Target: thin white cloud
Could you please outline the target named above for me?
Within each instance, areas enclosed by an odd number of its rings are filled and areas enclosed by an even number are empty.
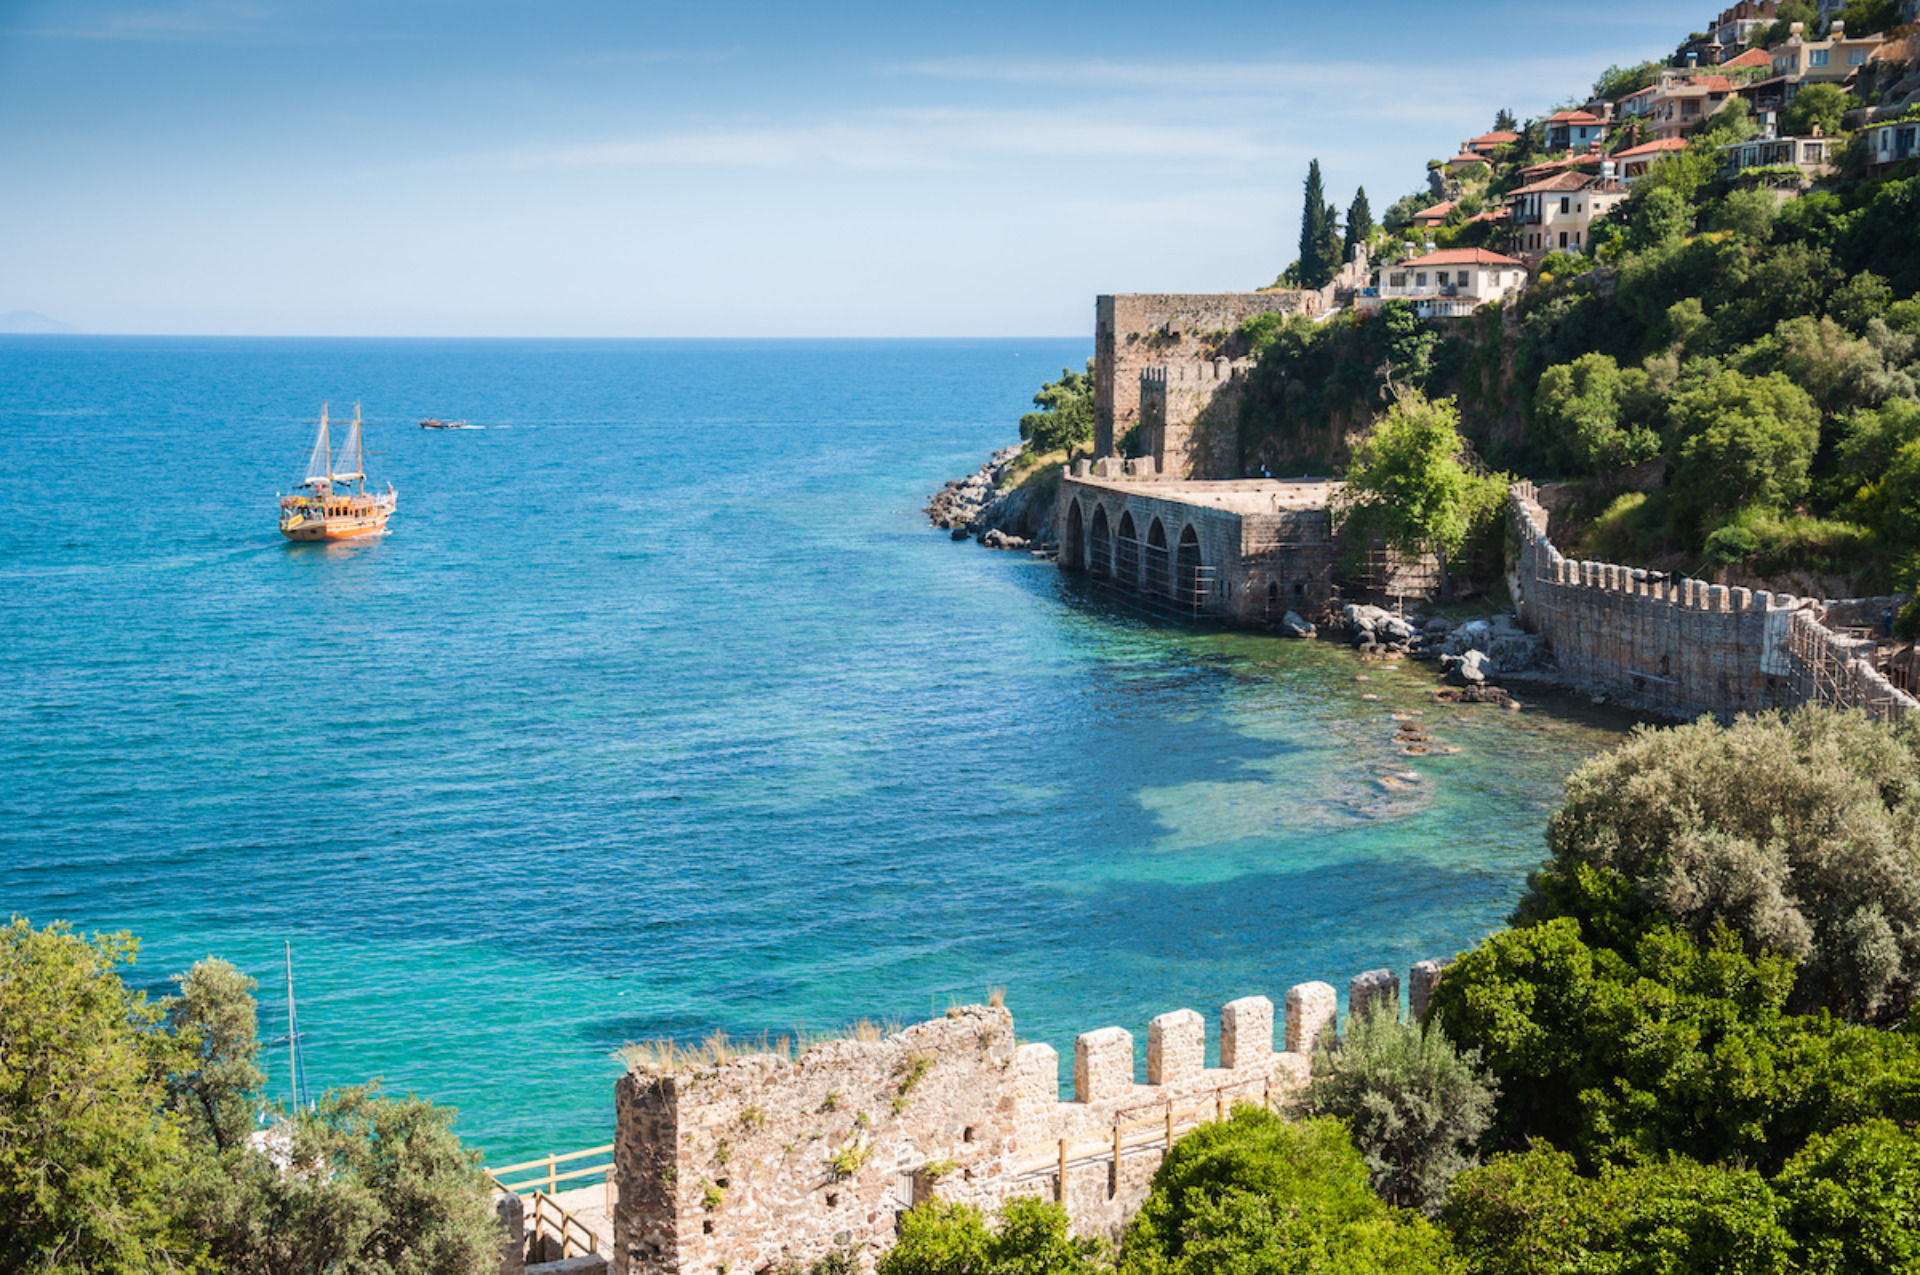
[[[667,132],[592,142],[521,148],[492,156],[490,161],[516,167],[684,166],[777,169],[832,169],[856,171],[899,171],[967,168],[1010,158],[1052,157],[1057,159],[1131,157],[1199,166],[1260,162],[1286,153],[1245,128],[1127,121],[1082,110],[911,109],[863,114],[854,118],[785,126],[766,125]]]

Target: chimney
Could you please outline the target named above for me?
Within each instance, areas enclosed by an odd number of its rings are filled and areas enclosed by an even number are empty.
[[[1789,43],[1802,42],[1804,34],[1804,23],[1796,21],[1791,23],[1789,27]]]
[[[1685,55],[1685,68],[1690,71],[1697,69],[1698,61],[1698,51],[1690,48]]]
[[[1846,35],[1846,26],[1843,18],[1835,17],[1831,22],[1829,28],[1829,38],[1836,41],[1844,39]]]
[[[1600,176],[1603,183],[1612,183],[1615,179],[1616,167],[1614,161],[1610,158],[1602,161],[1600,172]]]

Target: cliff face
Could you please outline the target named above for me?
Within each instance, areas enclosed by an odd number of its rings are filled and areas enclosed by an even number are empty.
[[[934,526],[951,530],[954,539],[976,538],[986,547],[1018,549],[1050,544],[1054,540],[1052,513],[1060,466],[1056,461],[1031,458],[1024,443],[997,451],[980,469],[964,478],[951,481],[934,494],[925,512]]]

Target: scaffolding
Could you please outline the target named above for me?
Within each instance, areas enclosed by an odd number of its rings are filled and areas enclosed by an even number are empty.
[[[1834,633],[1805,610],[1793,613],[1786,637],[1786,649],[1791,662],[1793,692],[1797,702],[1818,704],[1837,709],[1859,709],[1878,720],[1891,722],[1920,709],[1920,701],[1895,685],[1875,664],[1876,645],[1870,638]]]

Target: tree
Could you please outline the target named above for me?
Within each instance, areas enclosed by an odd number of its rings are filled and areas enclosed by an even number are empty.
[[[1334,512],[1345,534],[1362,542],[1377,536],[1389,550],[1410,557],[1432,552],[1440,561],[1443,593],[1448,587],[1450,561],[1458,557],[1472,535],[1493,520],[1507,485],[1502,477],[1481,473],[1458,429],[1458,413],[1451,399],[1431,400],[1416,390],[1405,391],[1356,446]]]
[[[1652,1275],[1656,1272],[1737,1272],[1741,1275],[1797,1275],[1794,1241],[1783,1219],[1783,1201],[1756,1172],[1677,1159],[1655,1164],[1609,1168],[1596,1178],[1579,1177],[1570,1158],[1543,1145],[1500,1157],[1459,1177],[1447,1215],[1457,1245],[1477,1275],[1556,1275],[1568,1271],[1602,1271]]]
[[[117,971],[137,953],[136,942],[125,933],[82,938],[60,923],[38,931],[18,917],[0,931],[0,1238],[0,1267],[62,1273],[170,1271],[193,1268],[203,1249],[179,1217],[175,1196],[188,1173],[192,1154],[179,1122],[162,1108],[175,1045],[158,1027],[160,1011],[126,988]]]
[[[1758,188],[1742,188],[1730,192],[1712,207],[1709,223],[1713,229],[1727,231],[1758,243],[1764,243],[1770,236],[1778,207],[1770,191]]]
[[[1667,917],[1701,940],[1727,926],[1750,953],[1779,952],[1801,961],[1793,1004],[1861,1021],[1906,1013],[1920,969],[1920,738],[1913,731],[1892,729],[1858,715],[1805,707],[1790,714],[1769,713],[1721,726],[1708,719],[1670,729],[1637,731],[1625,744],[1580,766],[1567,780],[1566,799],[1548,822],[1549,863],[1534,879],[1521,916],[1578,915],[1591,922],[1596,905],[1578,901],[1575,877],[1586,867],[1618,873],[1625,892],[1617,905],[1620,912]]]
[[[1321,288],[1331,281],[1339,268],[1340,236],[1337,224],[1337,211],[1326,200],[1318,158],[1311,161],[1305,187],[1299,249],[1299,274],[1301,287],[1310,290]]]
[[[1781,115],[1781,126],[1786,136],[1811,136],[1816,134],[1831,135],[1840,131],[1843,114],[1854,104],[1849,95],[1838,85],[1822,82],[1815,82],[1801,87]]]
[[[1649,61],[1630,67],[1610,66],[1593,85],[1592,96],[1597,99],[1615,100],[1649,86],[1657,80],[1663,68],[1662,64]]]
[[[264,1076],[256,1061],[258,1054],[256,1007],[252,994],[257,982],[223,960],[211,957],[196,963],[179,981],[182,995],[166,1003],[167,1022],[181,1048],[181,1067],[169,1077],[170,1103],[198,1137],[222,1152],[242,1144],[255,1128]]]
[[[1503,132],[1517,132],[1519,126],[1516,118],[1510,109],[1502,108],[1497,112],[1492,131]]]
[[[1659,435],[1645,423],[1658,407],[1647,373],[1639,369],[1622,370],[1608,354],[1589,353],[1568,364],[1551,366],[1540,377],[1534,400],[1534,419],[1552,456],[1570,472],[1584,473],[1617,469],[1641,463],[1660,453]]]
[[[1459,1051],[1437,1026],[1401,1023],[1393,1007],[1376,1007],[1336,1043],[1315,1055],[1312,1080],[1299,1101],[1309,1114],[1335,1116],[1346,1123],[1366,1165],[1373,1188],[1388,1204],[1438,1213],[1454,1175],[1476,1163],[1479,1142],[1491,1123],[1497,1086],[1488,1078],[1475,1053]]]
[[[1843,1275],[1862,1271],[1908,1272],[1920,1270],[1920,1133],[1885,1119],[1874,1119],[1812,1139],[1787,1165],[1774,1184],[1785,1199],[1790,1226],[1801,1246],[1800,1269],[1811,1275]]]
[[[223,1155],[218,1170],[201,1176],[189,1206],[216,1259],[233,1275],[298,1275],[306,1271],[349,1270],[367,1275],[489,1275],[498,1269],[500,1236],[488,1181],[476,1153],[464,1147],[451,1128],[452,1112],[416,1098],[390,1099],[367,1086],[326,1093],[312,1111],[287,1115],[268,1132],[263,1149],[242,1148]]]
[[[1676,442],[1672,484],[1676,502],[1695,519],[1751,506],[1772,510],[1788,507],[1805,494],[1811,465],[1819,442],[1819,413],[1809,395],[1780,372],[1753,378],[1731,370],[1724,370],[1673,397],[1669,412],[1670,430]]]
[[[1365,1166],[1338,1120],[1320,1118],[1291,1123],[1263,1109],[1240,1104],[1224,1122],[1202,1126],[1177,1142],[1156,1172],[1150,1194],[1126,1232],[1120,1269],[1128,1275],[1203,1275],[1227,1271],[1261,1275],[1429,1275],[1462,1271],[1444,1231],[1415,1213],[1390,1209],[1370,1191]]]
[[[1094,438],[1094,381],[1090,359],[1085,371],[1077,373],[1064,367],[1058,380],[1045,383],[1031,400],[1042,410],[1022,415],[1019,424],[1020,437],[1027,441],[1032,452],[1041,454],[1087,446]]]
[[[1349,208],[1346,219],[1343,249],[1343,260],[1352,260],[1355,247],[1366,243],[1374,232],[1375,227],[1364,187],[1359,187]]]
[[[1002,1224],[998,1232],[990,1230],[981,1211],[969,1205],[933,1200],[915,1207],[902,1218],[898,1241],[877,1263],[876,1275],[1088,1275],[1113,1269],[1100,1242],[1072,1237],[1066,1210],[1057,1204],[1028,1198],[1008,1201],[1002,1208]]]
[[[1897,0],[1850,0],[1842,14],[1849,34],[1889,33],[1901,25],[1901,7]]]
[[[1641,252],[1670,246],[1685,238],[1692,227],[1693,214],[1686,198],[1677,190],[1662,186],[1646,190],[1633,200],[1627,223],[1626,244],[1630,250]]]

